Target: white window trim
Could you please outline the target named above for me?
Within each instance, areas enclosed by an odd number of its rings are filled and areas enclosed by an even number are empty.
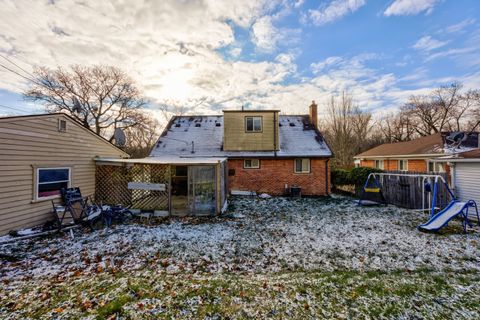
[[[244,159],[243,168],[246,169],[259,169],[260,167],[260,159],[253,158],[251,159]],[[251,167],[246,166],[246,162],[247,160],[254,161],[252,160],[256,160],[258,161],[258,165],[256,166],[249,166]]]
[[[263,132],[263,117],[261,116],[246,116],[245,119],[245,132],[248,133],[259,133]],[[260,120],[260,130],[255,130],[255,118],[259,118]],[[252,120],[252,130],[248,130],[247,126],[247,122],[250,117]]]
[[[38,197],[39,176],[39,170],[47,170],[64,169],[68,169],[68,179],[67,187],[71,188],[72,178],[72,167],[47,167],[40,166],[33,168],[35,169],[34,190],[33,201],[36,202],[41,201],[45,201],[59,198],[62,196],[60,195],[55,195],[44,197]],[[57,181],[54,181],[48,183],[52,183],[57,182]],[[60,181],[58,181],[58,182],[64,182],[64,180]]]
[[[397,167],[399,171],[404,171],[404,172],[408,171],[408,160],[406,159],[399,159],[397,163]],[[400,163],[403,161],[405,163],[405,167],[404,169],[400,169]]]
[[[378,159],[378,160],[374,160],[374,168],[382,170],[384,170],[384,160],[382,159]],[[377,168],[376,162],[378,161],[379,165]]]
[[[294,161],[294,173],[299,174],[310,174],[311,172],[311,163],[310,158],[296,158]],[[297,171],[297,169],[296,164],[297,160],[302,160],[302,164],[303,164],[303,160],[308,160],[308,171]]]

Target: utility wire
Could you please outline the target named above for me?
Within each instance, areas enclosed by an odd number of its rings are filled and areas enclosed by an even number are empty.
[[[4,58],[4,59],[12,64],[27,74],[33,78],[35,78],[35,76],[31,73],[23,68],[13,61],[4,55],[2,54],[0,54],[0,57]]]
[[[27,111],[18,109],[11,107],[0,104],[0,108],[8,109],[11,110],[23,113],[27,113],[25,114],[29,113]]]

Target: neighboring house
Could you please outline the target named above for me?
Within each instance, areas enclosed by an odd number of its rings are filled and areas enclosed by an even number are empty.
[[[358,166],[376,168],[384,170],[395,171],[430,172],[444,172],[448,171],[448,166],[441,162],[433,161],[436,159],[443,156],[462,152],[479,147],[479,137],[478,133],[472,133],[466,136],[465,141],[457,144],[449,139],[451,133],[447,132],[443,132],[419,138],[411,141],[385,144],[376,147],[359,154],[354,157],[355,165]]]
[[[226,182],[228,190],[232,193],[242,194],[255,193],[267,193],[271,195],[283,195],[290,192],[292,187],[300,187],[302,195],[317,196],[328,195],[330,190],[330,168],[329,163],[332,153],[317,126],[317,104],[311,103],[309,115],[279,115],[279,110],[224,110],[223,115],[205,116],[198,115],[173,117],[160,137],[150,155],[150,159],[158,159],[176,157],[180,159],[194,159],[227,158]],[[179,166],[174,170],[180,174],[172,176],[172,194],[186,194],[188,189],[188,169]]]
[[[51,217],[52,207],[51,200],[58,201],[60,197],[60,189],[66,187],[80,187],[82,192],[85,196],[95,194],[95,163],[94,158],[98,156],[109,157],[129,157],[127,154],[64,113],[9,117],[0,118],[0,234],[4,234],[10,230],[42,224]]]
[[[460,201],[474,200],[480,208],[480,149],[476,149],[471,151],[465,152],[459,154],[443,157],[436,160],[436,162],[443,163],[448,163],[451,171],[451,183],[454,189],[455,194]]]

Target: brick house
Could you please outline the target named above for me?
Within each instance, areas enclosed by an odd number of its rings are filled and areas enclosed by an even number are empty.
[[[322,134],[318,131],[317,105],[313,102],[309,109],[309,115],[280,115],[280,110],[224,110],[222,115],[205,116],[201,115],[176,116],[171,119],[152,151],[149,158],[175,157],[183,159],[190,158],[226,158],[225,178],[229,193],[267,193],[271,195],[283,195],[290,192],[292,187],[299,187],[303,196],[324,196],[330,193],[330,167],[329,163],[332,153]],[[188,179],[186,171],[178,167],[179,175],[172,177],[172,193],[188,194]]]
[[[448,172],[449,170],[447,163],[435,161],[435,159],[449,155],[467,151],[479,147],[478,133],[464,134],[464,141],[453,141],[452,137],[456,134],[449,132],[442,132],[405,142],[383,144],[355,156],[354,158],[356,166],[376,168],[384,170],[393,171],[428,172]]]

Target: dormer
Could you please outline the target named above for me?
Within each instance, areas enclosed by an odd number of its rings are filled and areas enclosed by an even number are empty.
[[[223,149],[226,151],[279,151],[279,131],[278,118],[279,110],[224,110],[224,126]]]

